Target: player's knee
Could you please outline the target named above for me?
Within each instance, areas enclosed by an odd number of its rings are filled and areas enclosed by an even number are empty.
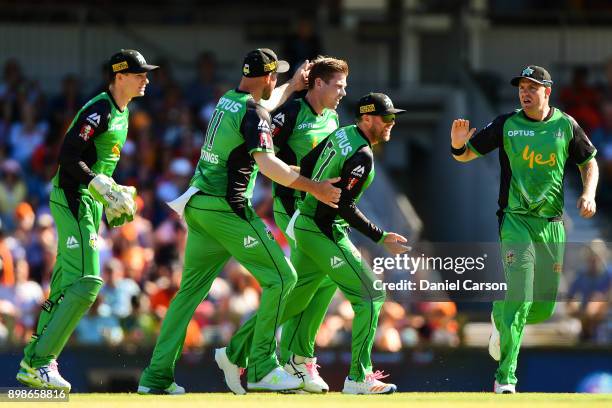
[[[542,322],[549,319],[554,314],[555,306],[555,302],[536,302],[533,306],[527,321],[529,324],[533,324]]]
[[[96,276],[83,276],[66,289],[66,295],[69,294],[80,298],[84,301],[90,304],[93,304],[103,284],[104,283],[102,279]]]
[[[297,273],[295,269],[289,259],[285,258],[287,262],[281,270],[282,279],[283,283],[283,292],[286,293],[290,292],[295,286],[297,281]]]

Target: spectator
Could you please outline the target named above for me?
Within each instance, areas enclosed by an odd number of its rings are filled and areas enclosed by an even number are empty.
[[[228,281],[233,290],[233,294],[229,301],[229,306],[230,320],[235,323],[237,328],[244,321],[245,321],[256,311],[259,306],[259,295],[261,290],[255,278],[238,262],[232,261],[226,267]]]
[[[111,314],[109,308],[104,306],[104,300],[102,296],[98,296],[90,308],[88,312],[80,321],[75,331],[77,343],[88,345],[118,345],[123,339],[123,331],[117,318]]]
[[[10,231],[14,228],[14,221],[13,214],[19,203],[26,199],[27,189],[22,177],[20,164],[17,161],[10,159],[4,162],[1,169],[0,188],[0,216],[6,223],[6,229]]]
[[[125,342],[131,343],[137,345],[154,345],[159,326],[158,322],[150,312],[150,305],[149,298],[144,294],[131,297],[131,313],[123,319],[121,324],[125,334]]]
[[[58,133],[65,134],[73,118],[85,102],[81,94],[81,85],[78,77],[74,74],[67,74],[62,80],[62,84],[61,93],[51,100],[50,105],[50,113],[54,130]]]
[[[588,71],[586,67],[577,67],[573,70],[570,84],[562,88],[560,94],[560,101],[566,112],[573,117],[574,117],[584,130],[588,134],[600,124],[600,119],[598,109],[600,99],[600,95],[595,88],[588,83]]]
[[[112,315],[120,318],[125,318],[132,313],[132,298],[140,294],[140,289],[137,283],[133,280],[125,276],[124,266],[117,258],[112,258],[106,262],[103,271],[103,277],[105,284],[100,293],[104,298],[104,304],[108,306]]]
[[[48,124],[44,121],[37,121],[37,114],[35,106],[29,102],[22,105],[20,121],[13,124],[9,132],[9,141],[11,153],[11,157],[18,161],[22,167],[29,168],[32,156],[37,147],[44,142],[48,129]]]
[[[29,275],[29,265],[25,259],[16,260],[15,269],[15,276],[14,297],[12,301],[19,313],[19,317],[18,322],[22,328],[23,332],[22,339],[29,339],[34,330],[37,320],[40,307],[44,300],[44,296],[42,288],[37,282],[30,280]]]
[[[575,280],[571,285],[568,294],[569,301],[568,308],[569,314],[579,319],[582,323],[582,340],[593,340],[598,327],[605,318],[608,310],[612,280],[612,270],[608,265],[608,251],[605,242],[599,239],[591,241],[589,246],[585,248],[585,267],[579,271]]]
[[[322,53],[321,41],[319,37],[316,33],[314,21],[307,17],[300,17],[296,23],[296,27],[294,33],[286,37],[285,43],[283,47],[283,55],[289,63],[291,68],[287,75],[292,75],[296,68],[300,66],[305,60],[312,60]]]
[[[199,112],[201,108],[210,103],[216,101],[217,86],[218,82],[217,71],[217,62],[214,53],[210,52],[203,52],[198,57],[196,65],[196,77],[192,83],[186,88],[185,94],[190,104],[191,108],[194,112]]]
[[[14,271],[13,266],[13,260],[12,255],[5,241],[5,233],[2,221],[0,217],[0,286],[13,286],[15,281]]]

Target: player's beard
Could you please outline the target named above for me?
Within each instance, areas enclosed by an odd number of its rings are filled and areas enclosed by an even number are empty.
[[[378,142],[380,143],[384,143],[390,140],[392,126],[387,130],[387,125],[383,125],[379,133]]]

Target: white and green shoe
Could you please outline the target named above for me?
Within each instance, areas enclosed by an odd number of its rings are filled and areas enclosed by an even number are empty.
[[[20,369],[16,376],[16,379],[23,384],[32,388],[64,390],[66,392],[70,392],[71,388],[71,384],[61,376],[58,370],[58,365],[56,360],[52,360],[49,365],[36,368],[29,366],[23,359],[20,363]]]
[[[181,395],[186,393],[185,388],[173,382],[171,385],[164,389],[157,389],[144,386],[140,385],[138,386],[137,393],[143,395]]]
[[[299,389],[303,387],[303,381],[300,379],[288,373],[287,371],[280,367],[276,367],[259,381],[254,383],[248,382],[247,387],[249,391],[286,391]]]

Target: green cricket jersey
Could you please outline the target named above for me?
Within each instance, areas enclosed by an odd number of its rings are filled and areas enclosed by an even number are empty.
[[[84,105],[79,111],[73,120],[67,132],[61,149],[58,170],[53,178],[52,182],[55,187],[59,187],[70,193],[88,194],[87,185],[99,173],[112,177],[120,156],[120,152],[127,138],[129,112],[127,108],[123,111],[120,110],[109,92],[102,92]]]
[[[258,168],[252,154],[256,152],[273,152],[272,138],[270,132],[270,115],[261,105],[257,104],[249,93],[237,90],[230,90],[220,98],[208,125],[199,161],[190,185],[197,187],[201,192],[207,195],[225,197],[232,208],[239,215],[244,216],[244,208],[248,205],[252,195]]]
[[[564,166],[568,160],[580,166],[592,159],[596,155],[596,150],[582,129],[572,117],[552,107],[549,114],[542,122],[529,119],[521,109],[499,116],[484,128],[475,134],[468,143],[469,148],[476,154],[480,156],[499,148],[499,159],[501,167],[501,176],[499,198],[499,216],[506,212],[549,218],[562,216],[564,203],[563,190]]]
[[[341,176],[341,180],[334,185],[342,189],[341,196],[337,210],[320,202],[310,194],[306,194],[303,201],[299,202],[298,207],[302,215],[312,218],[321,231],[333,240],[332,228],[333,224],[343,227],[353,227],[376,242],[383,238],[383,231],[364,216],[356,206],[364,191],[369,187],[375,176],[373,155],[370,144],[367,138],[355,124],[337,129],[302,159],[302,174],[317,181]]]
[[[325,108],[321,114],[317,114],[305,98],[297,98],[286,103],[272,113],[272,134],[277,152],[277,156],[287,164],[299,166],[302,159],[324,139],[339,126],[338,116],[335,110]],[[301,193],[292,189],[273,182],[273,195],[280,198],[287,214],[292,215],[295,210],[295,200],[301,197]]]

